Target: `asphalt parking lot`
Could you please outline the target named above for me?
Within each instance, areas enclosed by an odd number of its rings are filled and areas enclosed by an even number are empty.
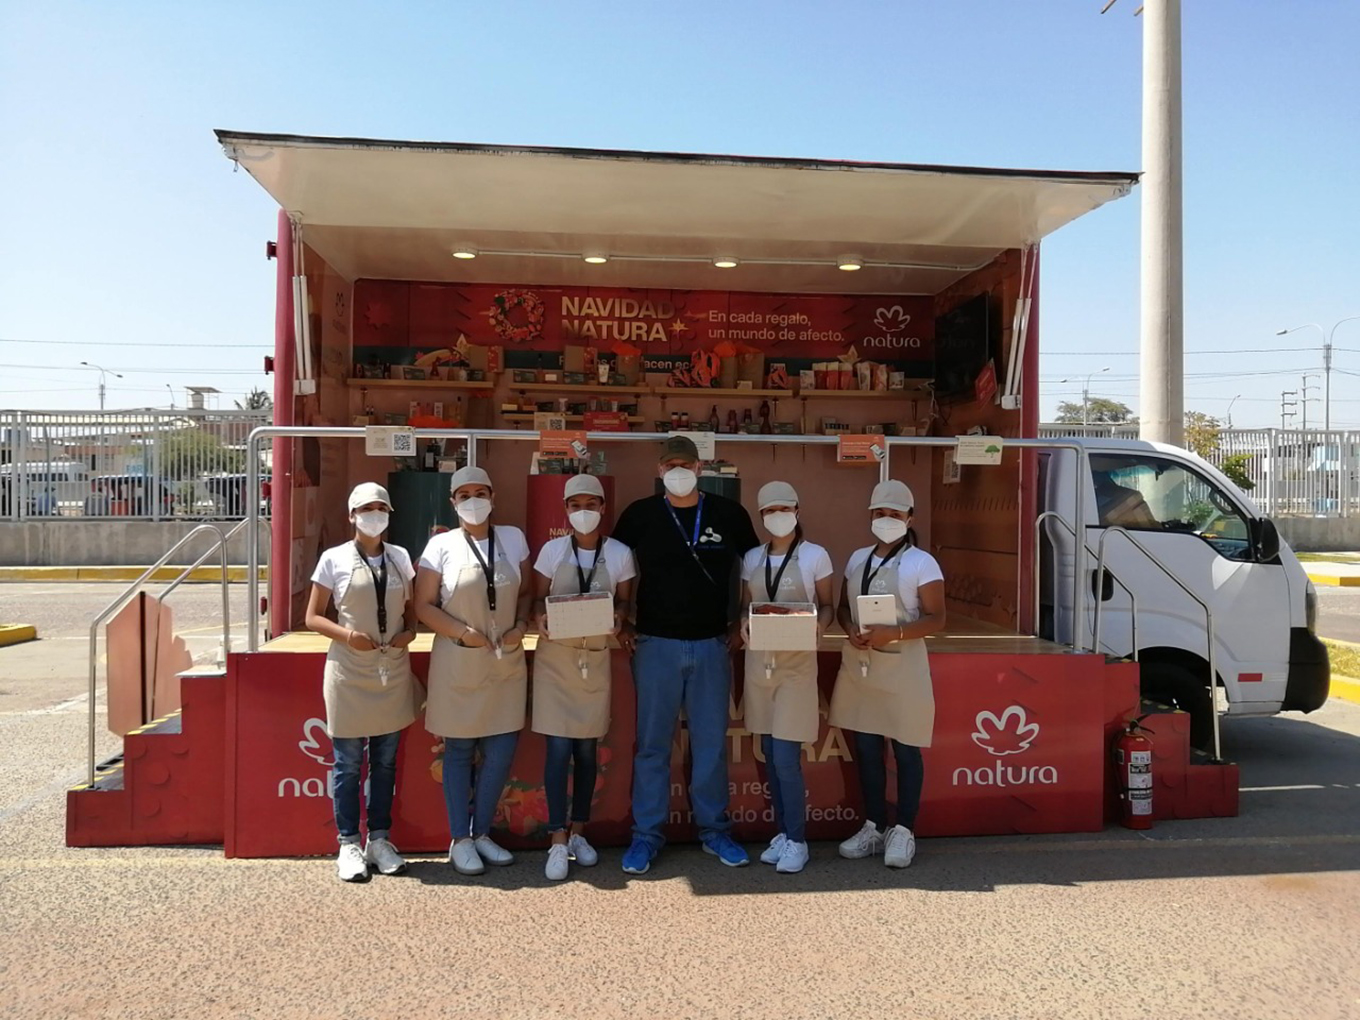
[[[0,649],[0,914],[7,937],[0,958],[0,1017],[525,1017],[796,1018],[877,1016],[945,1018],[1357,1018],[1360,1005],[1360,706],[1334,700],[1317,714],[1225,722],[1225,751],[1242,765],[1242,817],[1163,824],[1142,835],[1118,829],[1075,836],[924,840],[912,869],[891,873],[877,861],[839,861],[832,845],[814,845],[812,865],[799,876],[779,876],[759,865],[732,871],[688,847],[669,848],[648,877],[624,877],[616,849],[566,883],[547,883],[539,853],[476,880],[457,877],[439,859],[420,858],[408,876],[349,887],[336,882],[330,860],[226,860],[219,848],[68,849],[63,845],[64,789],[83,772],[87,622],[118,585],[0,585],[0,618],[19,610],[43,640]],[[199,584],[180,589],[176,617],[198,658],[216,656],[218,589]],[[244,593],[232,593],[239,642]],[[116,740],[101,734],[101,754],[115,751]],[[1324,619],[1339,601],[1324,595]]]

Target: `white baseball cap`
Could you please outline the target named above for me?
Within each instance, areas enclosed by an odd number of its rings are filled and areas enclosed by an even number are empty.
[[[349,495],[348,502],[348,511],[353,511],[369,503],[380,502],[384,504],[388,510],[392,510],[392,506],[388,492],[384,487],[374,482],[364,482],[356,486]]]
[[[758,510],[762,511],[768,507],[778,505],[795,506],[800,503],[796,491],[791,484],[781,481],[772,481],[761,487],[757,495]]]
[[[878,483],[873,489],[869,505],[870,510],[881,508],[897,510],[906,513],[912,512],[915,505],[914,495],[906,484],[897,480],[889,480]]]
[[[490,478],[486,471],[478,467],[472,466],[465,466],[454,473],[451,478],[450,487],[451,493],[466,485],[484,485],[489,488],[493,488]]]
[[[595,496],[604,501],[605,493],[602,485],[597,477],[587,474],[577,474],[568,479],[565,486],[564,495],[564,500],[579,495],[586,495]]]

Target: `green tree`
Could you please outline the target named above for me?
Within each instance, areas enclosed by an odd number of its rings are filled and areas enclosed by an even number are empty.
[[[272,398],[268,392],[259,388],[253,388],[246,396],[245,401],[235,401],[236,408],[245,410],[267,410],[272,408]]]
[[[161,442],[161,470],[164,477],[175,479],[193,479],[206,472],[240,473],[244,468],[244,452],[226,448],[218,437],[201,428],[191,427],[178,430],[164,436]]]
[[[1093,424],[1112,424],[1131,423],[1137,420],[1128,406],[1119,401],[1103,398],[1090,398],[1084,406],[1082,402],[1065,401],[1059,404],[1058,413],[1055,420],[1060,423],[1080,424],[1084,421]]]
[[[1203,412],[1195,411],[1186,411],[1184,421],[1185,447],[1208,461],[1219,448],[1221,439],[1221,425],[1217,419]]]
[[[1254,489],[1254,483],[1248,474],[1248,466],[1250,462],[1250,455],[1246,453],[1238,453],[1225,457],[1219,469],[1244,492]]]

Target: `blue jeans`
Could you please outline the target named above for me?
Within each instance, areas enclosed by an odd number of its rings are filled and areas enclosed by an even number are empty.
[[[866,817],[882,831],[887,828],[885,743],[891,743],[897,767],[897,823],[914,830],[921,797],[924,775],[922,754],[919,747],[902,744],[879,735],[856,732],[854,736],[854,752],[863,795]]]
[[[548,832],[553,833],[566,830],[567,824],[568,800],[568,765],[574,760],[572,775],[571,822],[584,823],[589,821],[597,773],[597,738],[572,738],[548,735],[546,739],[545,773],[544,784],[548,810]]]
[[[395,795],[396,761],[401,733],[397,732],[368,737],[333,738],[334,760],[332,779],[334,811],[338,837],[341,844],[359,842],[360,804],[365,740],[368,744],[369,788],[367,811],[368,838],[386,838],[391,827],[391,814]]]
[[[634,764],[632,803],[635,836],[658,850],[664,843],[662,828],[669,814],[672,744],[681,707],[686,711],[691,755],[690,800],[701,839],[705,840],[730,830],[727,749],[731,679],[731,661],[725,637],[691,641],[639,635],[633,660],[633,673],[637,697],[637,748]]]
[[[761,739],[762,752],[766,761],[766,769],[776,829],[793,842],[806,842],[806,791],[801,767],[803,746],[799,742],[773,738],[770,734],[762,734]]]
[[[455,839],[488,834],[509,775],[519,735],[517,731],[478,738],[446,738],[443,768],[443,788],[451,835]],[[478,751],[482,757],[474,768],[474,758]]]

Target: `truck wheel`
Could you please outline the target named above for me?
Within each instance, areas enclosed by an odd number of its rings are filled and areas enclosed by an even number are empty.
[[[1201,750],[1212,751],[1212,700],[1208,686],[1201,674],[1179,663],[1155,662],[1143,667],[1141,675],[1141,691],[1143,698],[1185,711],[1191,716],[1191,745]]]

